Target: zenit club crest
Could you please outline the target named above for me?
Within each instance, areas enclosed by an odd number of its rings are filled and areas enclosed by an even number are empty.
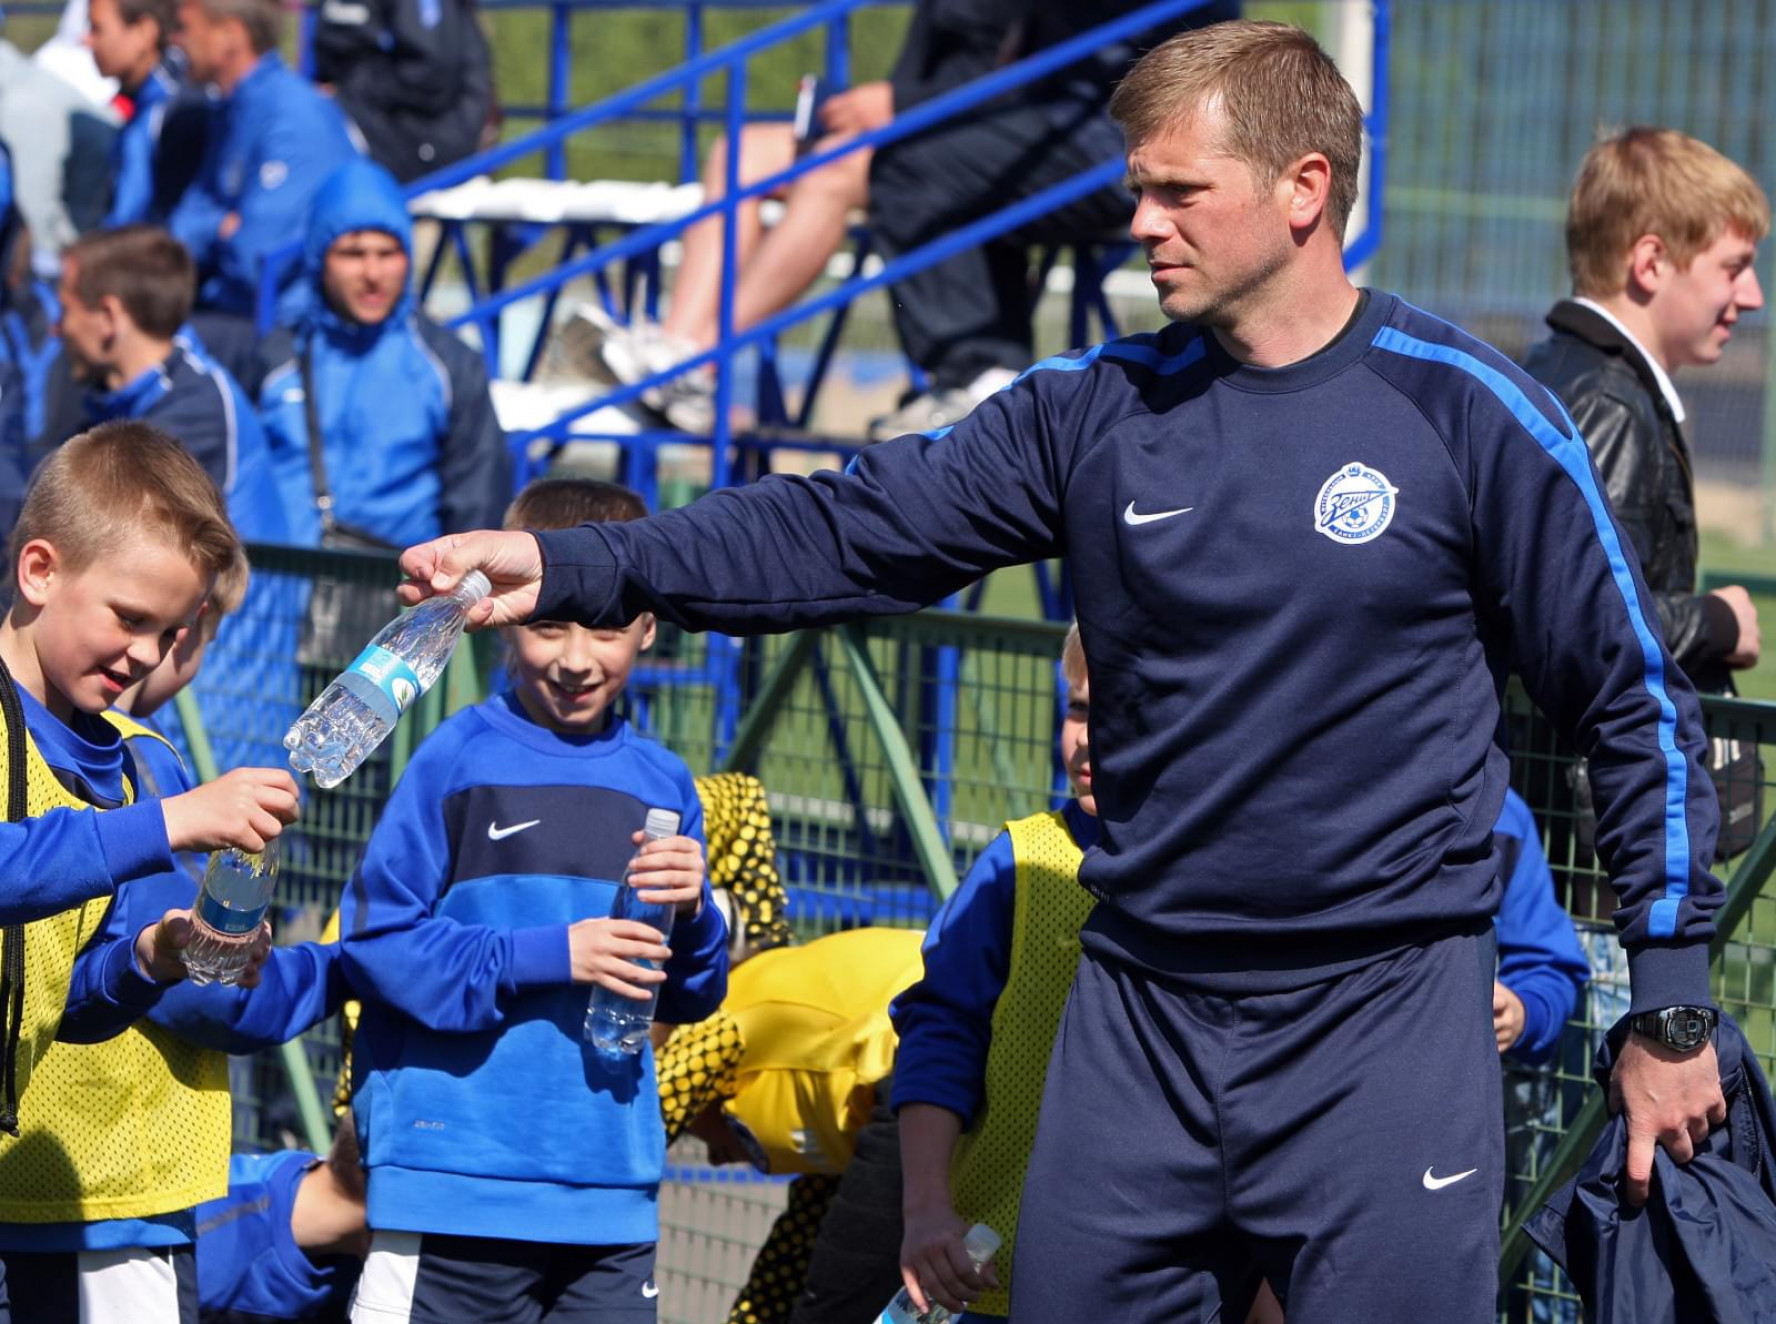
[[[1394,513],[1398,492],[1381,473],[1360,463],[1350,463],[1340,468],[1321,486],[1314,507],[1315,530],[1339,543],[1354,544],[1367,542],[1379,536],[1389,525]]]

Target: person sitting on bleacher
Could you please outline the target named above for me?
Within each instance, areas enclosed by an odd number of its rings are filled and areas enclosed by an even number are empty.
[[[169,103],[179,91],[179,80],[165,59],[178,13],[175,0],[92,0],[85,42],[101,75],[117,79],[121,92],[133,103],[129,119],[121,126],[113,146],[111,204],[102,224],[108,229],[162,219],[172,199],[157,197],[155,159],[162,123]]]
[[[241,387],[182,328],[191,308],[195,272],[189,253],[165,231],[144,225],[90,234],[67,249],[62,260],[60,335],[74,378],[86,386],[83,417],[74,431],[112,419],[141,419],[172,434],[201,464],[223,494],[236,529],[249,541],[282,542],[287,534],[263,430]],[[52,435],[46,439],[53,446],[66,438]]]
[[[485,368],[476,352],[418,311],[410,287],[412,227],[400,189],[384,167],[357,159],[334,173],[317,195],[307,227],[304,270],[292,323],[267,339],[259,405],[271,446],[273,466],[293,541],[304,546],[400,546],[419,539],[498,523],[511,491],[506,443],[493,411]]]
[[[1117,81],[1147,42],[1130,40],[1110,45],[1068,68],[878,150],[871,166],[869,224],[886,260],[905,254],[1125,153],[1123,139],[1106,110]],[[875,440],[951,425],[1033,362],[1029,243],[1124,237],[1133,206],[1120,179],[1021,228],[903,277],[890,288],[896,328],[907,357],[929,378],[929,388],[871,427]],[[1003,56],[1020,59],[1058,45],[1138,7],[1138,0],[1116,0],[1096,7],[1071,0],[1026,0],[1004,34]],[[1183,15],[1172,27],[1189,29],[1239,16],[1240,0],[1215,0]]]
[[[739,177],[743,186],[787,169],[803,150],[825,151],[854,136],[885,126],[895,115],[990,72],[998,62],[1008,28],[1024,0],[995,0],[994,4],[953,5],[940,0],[916,0],[903,49],[889,79],[857,85],[826,97],[815,113],[812,144],[797,138],[797,124],[749,123],[740,137]],[[847,235],[851,212],[867,205],[871,150],[865,147],[797,178],[782,191],[783,215],[767,233],[758,219],[761,199],[741,204],[732,323],[739,332],[786,308],[818,278]],[[565,333],[578,338],[608,378],[629,385],[714,346],[718,338],[723,259],[723,220],[717,216],[688,229],[666,319],[658,325],[636,316],[627,327],[616,325],[596,302],[583,305]],[[705,366],[643,391],[642,401],[684,432],[706,433],[713,429],[714,371]],[[727,181],[727,138],[717,137],[703,165],[704,199],[720,199]]]
[[[297,233],[312,199],[326,177],[357,153],[339,108],[285,65],[277,50],[282,28],[282,7],[274,0],[180,0],[179,41],[187,56],[194,82],[214,85],[220,95],[197,178],[179,197],[168,226],[191,252],[200,269],[199,305],[245,316],[254,311],[262,261]]]

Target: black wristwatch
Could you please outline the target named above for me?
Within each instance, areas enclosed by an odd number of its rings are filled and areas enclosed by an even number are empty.
[[[1685,1005],[1678,1005],[1636,1015],[1629,1021],[1632,1030],[1653,1040],[1676,1052],[1692,1052],[1708,1042],[1718,1022],[1719,1014],[1715,1008]]]

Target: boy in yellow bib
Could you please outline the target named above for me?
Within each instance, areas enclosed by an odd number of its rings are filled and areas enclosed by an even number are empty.
[[[173,870],[174,852],[237,845],[256,851],[296,816],[296,787],[286,772],[247,769],[166,801],[137,796],[137,777],[120,729],[102,716],[125,689],[153,669],[194,622],[220,570],[238,555],[239,544],[212,482],[174,440],[144,424],[119,422],[94,429],[59,448],[35,478],[12,536],[15,600],[0,629],[0,718],[9,821],[0,825],[0,875],[6,882],[0,913],[8,1030],[0,1063],[4,1129],[17,1135],[17,1099],[26,1096],[32,1069],[70,1018],[65,1037],[91,1043],[118,1034],[184,974],[179,952],[191,935],[189,912],[175,909],[135,932],[106,933],[113,893],[122,884]],[[11,1202],[39,1199],[34,1182],[49,1168],[75,1173],[117,1142],[98,1119],[104,1100],[92,1097],[76,1111],[93,1126],[50,1151],[0,1140],[0,1220]],[[177,1117],[168,1117],[137,1158],[151,1164],[182,1144]]]
[[[901,1039],[892,1096],[900,1127],[904,1224],[901,1258],[902,1278],[922,1311],[934,1300],[972,1321],[1006,1318],[1019,1205],[1051,1048],[1079,958],[1078,932],[1095,900],[1078,883],[1079,862],[1098,837],[1088,732],[1089,684],[1077,625],[1067,635],[1060,665],[1069,690],[1059,746],[1075,797],[1059,809],[1012,822],[977,859],[963,883],[934,919],[924,945],[924,977],[894,1001],[893,1018]],[[986,1223],[1002,1237],[1003,1248],[979,1274],[963,1250],[963,1236],[974,1223]]]

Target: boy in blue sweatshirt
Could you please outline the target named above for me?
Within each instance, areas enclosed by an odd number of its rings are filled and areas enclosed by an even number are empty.
[[[340,908],[346,975],[365,1000],[353,1055],[355,1123],[369,1172],[368,1219],[374,1237],[352,1314],[358,1322],[577,1318],[652,1321],[657,1313],[653,1269],[664,1145],[651,1050],[613,1062],[581,1037],[590,984],[640,999],[657,986],[661,1021],[701,1020],[726,994],[726,929],[705,881],[700,800],[683,761],[639,735],[614,708],[638,655],[653,642],[654,620],[645,613],[621,628],[596,629],[545,619],[506,631],[512,689],[452,718],[424,743],[398,783]],[[607,484],[560,480],[532,484],[513,505],[508,525],[541,528],[640,518],[646,512],[634,494]],[[641,923],[606,918],[626,868],[645,899],[679,907],[671,942]],[[647,811],[658,806],[680,814],[681,835],[635,850]]]

